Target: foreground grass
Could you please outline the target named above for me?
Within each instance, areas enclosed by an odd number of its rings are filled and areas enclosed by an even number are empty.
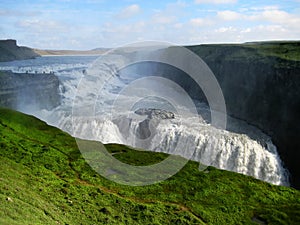
[[[299,191],[286,187],[276,186],[242,175],[209,167],[205,172],[199,172],[197,163],[189,162],[178,174],[167,180],[157,184],[141,187],[135,187],[116,184],[100,176],[88,166],[79,151],[75,141],[71,136],[32,117],[6,109],[0,109],[0,200],[0,224],[298,224],[300,220],[300,195]],[[113,155],[121,161],[134,165],[141,165],[152,164],[165,158],[166,154],[137,151],[125,146],[112,144],[105,146]]]

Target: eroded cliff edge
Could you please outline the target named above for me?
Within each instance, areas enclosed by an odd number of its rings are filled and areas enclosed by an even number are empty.
[[[224,95],[228,114],[246,121],[258,127],[270,135],[277,146],[281,157],[291,174],[291,182],[293,186],[300,188],[300,171],[299,167],[300,151],[300,64],[299,56],[300,52],[300,42],[284,43],[278,43],[250,44],[242,46],[199,46],[190,47],[190,49],[199,55],[208,65],[215,75],[220,85]]]
[[[0,106],[23,111],[31,112],[36,110],[45,109],[50,110],[54,108],[60,104],[59,84],[59,80],[54,74],[50,73],[39,74],[21,73],[14,73],[10,71],[0,71]]]
[[[188,46],[187,48],[197,54],[207,64],[214,74],[222,90],[225,100],[228,115],[242,120],[261,129],[270,136],[277,147],[281,158],[291,174],[290,179],[292,186],[300,188],[300,171],[299,167],[300,151],[300,42],[295,41],[291,42],[270,42],[238,44],[225,44]],[[140,72],[145,75],[151,76],[155,75],[165,77],[174,81],[186,90],[191,97],[197,100],[206,101],[206,97],[196,82],[192,80],[189,76],[182,71],[169,65],[158,63],[146,63],[137,64],[134,71]],[[159,53],[164,56],[170,57],[167,50],[163,50]],[[186,64],[191,63],[187,61]]]
[[[193,46],[187,47],[201,57],[211,69],[218,81],[222,90],[226,102],[227,114],[245,121],[259,128],[271,136],[273,141],[277,147],[281,157],[291,174],[291,185],[300,189],[300,170],[299,166],[300,152],[300,42],[268,42],[266,43],[249,43],[241,45],[207,45]],[[205,100],[203,93],[199,89],[196,84],[189,79],[181,79],[183,74],[175,76],[177,81],[183,85],[193,98]]]
[[[41,56],[35,52],[31,49],[27,47],[22,47],[17,45],[16,40],[8,39],[10,40],[0,40],[0,62],[10,61],[17,60],[31,59],[34,58]]]

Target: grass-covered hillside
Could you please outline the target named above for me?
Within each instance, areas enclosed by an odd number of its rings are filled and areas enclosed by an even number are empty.
[[[271,41],[267,42],[250,42],[242,44],[211,44],[191,46],[186,46],[193,51],[201,57],[205,58],[213,58],[215,59],[221,56],[223,60],[244,60],[253,61],[257,60],[267,62],[269,57],[274,57],[278,59],[296,62],[300,62],[300,41]]]
[[[6,109],[0,109],[0,214],[0,224],[6,225],[21,224],[85,224],[231,224],[300,224],[300,192],[291,188],[276,186],[246,176],[209,167],[205,172],[199,172],[197,163],[193,162],[188,163],[180,172],[171,178],[158,184],[140,187],[135,187],[116,184],[102,177],[92,170],[84,161],[78,149],[74,138],[56,128],[47,125],[36,118]],[[139,165],[155,163],[166,157],[164,154],[138,151],[119,145],[107,145],[108,149],[120,160],[135,165]]]

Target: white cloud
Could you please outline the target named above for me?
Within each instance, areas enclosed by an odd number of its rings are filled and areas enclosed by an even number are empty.
[[[152,19],[151,23],[158,24],[169,24],[177,22],[178,18],[179,18],[184,14],[183,10],[186,6],[186,4],[184,2],[178,1],[174,3],[170,3],[166,5],[165,9],[161,10],[156,10],[156,11],[152,17]]]
[[[288,12],[277,10],[265,10],[260,16],[261,18],[272,22],[279,23],[284,23],[292,19],[292,16],[287,13]]]
[[[287,23],[296,22],[299,26],[300,22],[300,17],[298,16],[299,17],[290,14],[284,11],[278,10],[267,10],[269,11],[264,11],[261,16],[262,16],[262,18],[271,22],[277,23],[281,23],[285,24]]]
[[[183,44],[215,43],[220,42],[239,42],[274,39],[300,39],[299,25],[300,21],[300,15],[293,11],[285,11],[281,3],[275,3],[279,6],[273,5],[255,4],[251,2],[238,4],[233,8],[225,4],[238,3],[238,0],[197,0],[191,1],[198,4],[214,4],[207,8],[200,5],[191,4],[184,0],[174,1],[170,3],[166,2],[147,8],[142,1],[126,0],[128,5],[116,12],[110,7],[106,8],[105,0],[86,0],[93,3],[103,2],[103,8],[93,6],[89,8],[72,10],[59,7],[40,8],[35,6],[37,12],[33,11],[32,7],[24,10],[19,8],[6,10],[0,9],[0,17],[2,22],[0,26],[0,35],[15,38],[30,46],[44,48],[69,48],[86,49],[104,46],[113,47],[139,40],[159,40]]]
[[[175,14],[168,6],[162,10],[156,11],[147,19],[139,23],[126,24],[116,21],[106,27],[103,43],[111,42],[119,44],[141,40],[158,40],[167,41],[180,44],[219,43],[236,43],[249,41],[262,40],[297,39],[300,35],[300,31],[298,32],[289,28],[291,23],[296,24],[296,23],[298,16],[283,11],[275,13],[273,17],[271,12],[280,11],[278,8],[269,6],[253,9],[248,8],[248,10],[243,12],[238,9],[236,11],[232,10],[214,11],[215,14],[191,17],[187,17],[185,21],[178,19],[177,15],[184,12],[182,7],[171,6],[177,10]],[[290,20],[289,22],[279,23],[282,20]],[[182,14],[186,16],[188,14]]]
[[[222,27],[215,30],[216,33],[221,33],[232,32],[236,32],[237,30],[238,29],[231,26],[229,27]]]
[[[250,11],[259,11],[274,10],[278,10],[279,8],[279,6],[275,5],[267,5],[265,6],[255,7],[251,7],[247,10]]]
[[[195,0],[195,3],[198,4],[206,3],[209,4],[226,4],[237,3],[238,0]]]
[[[275,25],[282,25],[291,29],[298,29],[300,22],[300,16],[298,15],[288,13],[285,11],[274,9],[270,9],[272,10],[266,10],[256,13],[254,13],[245,17],[247,20],[254,21],[258,21],[267,22],[271,23]]]
[[[246,29],[242,29],[241,32],[242,33],[248,33],[252,32],[252,29],[250,28],[244,28]]]
[[[176,17],[175,16],[167,15],[157,14],[153,16],[153,18],[152,22],[160,24],[169,24],[175,21],[176,19]]]
[[[182,23],[176,23],[175,25],[174,23],[174,28],[179,29],[180,29],[185,25]]]
[[[223,20],[224,21],[235,21],[239,20],[246,24],[250,24],[254,22],[255,22],[255,24],[259,23],[262,25],[270,24],[275,25],[282,25],[287,28],[288,27],[292,29],[296,29],[299,27],[300,21],[300,15],[292,14],[287,12],[283,10],[278,9],[276,6],[266,6],[264,7],[256,8],[252,8],[247,11],[241,12],[232,11],[228,10],[222,11],[217,12],[215,19],[221,26]],[[222,21],[218,21],[218,19],[222,20]]]
[[[64,31],[64,32],[68,30],[68,26],[56,21],[35,19],[30,19],[26,20],[22,20],[16,23],[16,26],[19,28],[30,30],[31,32],[46,33],[51,33],[61,31],[59,32]]]
[[[225,11],[221,11],[217,12],[217,17],[218,17],[223,20],[229,21],[241,19],[243,16],[243,15],[234,11],[231,11],[227,10]]]
[[[283,40],[294,39],[298,35],[297,34],[290,30],[285,29],[283,26],[279,25],[261,25],[250,28],[243,29],[238,31],[242,37],[244,41],[266,40]],[[299,36],[299,31],[298,34]]]
[[[1,10],[0,8],[0,16],[7,17],[22,17],[20,16],[29,17],[37,16],[41,14],[41,12],[35,11],[29,11],[13,10]]]
[[[190,22],[190,25],[198,27],[203,27],[207,26],[212,25],[212,21],[209,20],[205,18],[192,18],[194,19],[190,19],[189,24]]]
[[[136,4],[135,4],[128,6],[122,9],[117,15],[118,18],[122,19],[126,19],[134,16],[140,13],[141,11],[140,6]]]

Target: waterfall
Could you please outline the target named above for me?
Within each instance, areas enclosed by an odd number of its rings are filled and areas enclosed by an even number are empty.
[[[29,112],[50,124],[58,127],[71,134],[81,138],[100,141],[104,143],[116,143],[129,145],[135,147],[142,147],[148,150],[180,155],[203,164],[248,175],[278,185],[288,185],[288,178],[277,151],[270,138],[258,129],[238,120],[230,118],[228,126],[235,129],[223,130],[213,127],[198,115],[179,115],[175,114],[175,118],[167,119],[160,119],[154,118],[147,120],[144,116],[136,115],[134,111],[128,112],[115,111],[107,115],[107,111],[111,112],[111,105],[119,90],[129,82],[131,78],[118,75],[115,70],[115,66],[106,62],[98,65],[97,70],[88,72],[98,74],[97,80],[92,76],[84,81],[86,85],[80,85],[86,90],[81,90],[84,95],[75,97],[82,77],[88,77],[84,72],[95,58],[57,57],[43,57],[32,60],[0,64],[0,69],[10,69],[16,72],[31,71],[54,71],[61,83],[60,91],[63,98],[62,104],[52,111],[45,110]],[[86,117],[76,117],[72,122],[72,105],[74,100],[79,108],[86,109]],[[141,132],[145,135],[149,132],[149,128],[151,136],[142,142],[138,136]],[[99,82],[106,83],[108,76],[113,79],[104,85],[99,94]],[[89,111],[89,105],[93,106],[93,112]],[[196,116],[200,123],[194,123]],[[121,63],[123,59],[116,56]],[[176,146],[180,151],[174,152]],[[133,73],[133,77],[138,76]]]
[[[188,124],[194,119],[190,118],[183,122],[175,119],[171,121],[162,120],[158,123],[152,137],[145,143],[141,144],[136,136],[138,130],[146,129],[141,126],[141,121],[123,116],[121,116],[116,119],[112,120],[107,119],[101,120],[93,118],[77,118],[74,134],[81,138],[92,140],[100,140],[105,143],[115,143],[124,144],[157,152],[162,152],[172,154],[179,143],[179,138],[181,144],[179,153],[175,153],[184,157],[205,165],[210,165],[222,169],[249,175],[261,180],[278,185],[288,185],[285,169],[283,167],[275,147],[269,139],[254,140],[245,134],[240,134],[218,129],[207,124],[193,125]]]

